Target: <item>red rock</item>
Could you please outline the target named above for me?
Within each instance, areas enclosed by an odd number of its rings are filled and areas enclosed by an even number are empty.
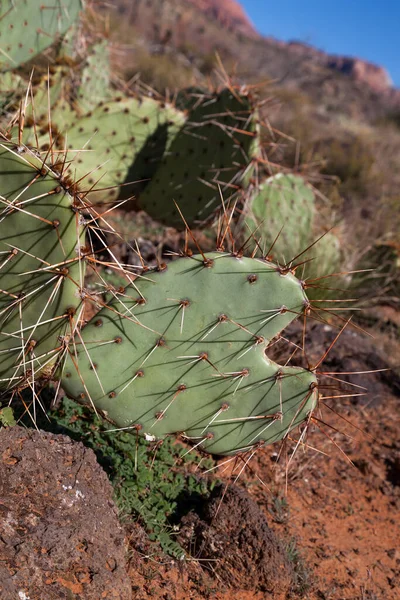
[[[374,90],[378,92],[384,91],[391,88],[393,83],[387,71],[382,67],[366,61],[356,58],[337,56],[330,56],[328,60],[328,67],[332,68],[348,75],[356,81],[363,82],[369,85]]]
[[[259,35],[249,19],[240,3],[235,0],[188,0],[188,2],[212,18],[216,19],[222,25],[227,28],[243,34],[249,37],[259,37]]]

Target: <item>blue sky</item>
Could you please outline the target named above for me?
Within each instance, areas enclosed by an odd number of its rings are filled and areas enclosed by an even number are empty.
[[[388,70],[396,86],[400,88],[400,0],[336,0],[332,1],[322,0],[241,0],[242,4],[259,32],[285,41],[296,39],[310,44],[328,52],[359,57],[383,66]]]

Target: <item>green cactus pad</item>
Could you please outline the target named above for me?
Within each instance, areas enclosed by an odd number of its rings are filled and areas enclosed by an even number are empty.
[[[3,142],[0,147],[1,196],[0,221],[0,390],[9,390],[37,379],[42,372],[50,372],[52,366],[57,360],[63,344],[62,337],[72,334],[71,321],[80,302],[79,292],[82,270],[78,263],[82,226],[72,206],[73,198],[61,187],[58,175],[31,152]]]
[[[301,257],[299,261],[310,261],[301,267],[301,278],[307,281],[331,274],[338,273],[342,270],[342,257],[340,241],[338,237],[333,232],[327,232],[306,252]],[[320,300],[337,295],[335,290],[324,289],[324,287],[330,288],[328,284],[326,286],[322,285],[315,288],[307,288],[307,295],[310,301],[316,299]],[[339,286],[335,285],[334,287],[338,287],[345,288],[347,284],[343,278]],[[310,238],[309,244],[315,241]]]
[[[25,86],[23,79],[17,74],[10,72],[5,72],[0,77],[0,118],[7,114],[9,111],[13,112],[18,100],[24,92]]]
[[[277,266],[266,261],[214,253],[175,260],[160,271],[146,273],[94,317],[83,331],[81,341],[74,346],[64,368],[63,388],[68,395],[83,402],[91,403],[119,427],[126,427],[152,438],[162,438],[169,434],[183,432],[197,444],[211,453],[221,455],[234,453],[252,447],[257,443],[271,443],[283,438],[291,429],[305,420],[317,403],[316,379],[313,373],[296,367],[282,367],[269,360],[265,352],[269,342],[303,311],[308,302],[300,282],[290,273],[282,274]]]
[[[0,10],[0,71],[15,68],[30,60],[50,46],[61,35],[65,33],[77,18],[82,8],[82,0],[2,0]]]
[[[247,228],[245,234],[256,229],[256,236],[261,237],[267,251],[283,226],[282,232],[273,247],[273,255],[283,264],[301,252],[309,245],[313,235],[312,231],[315,211],[315,198],[311,187],[300,176],[279,174],[269,178],[260,185],[248,202],[248,215],[246,219]]]
[[[247,202],[244,235],[246,239],[254,230],[256,238],[261,238],[260,245],[266,253],[272,247],[271,254],[281,264],[289,264],[294,257],[298,257],[296,262],[304,262],[298,274],[303,279],[317,278],[321,276],[339,271],[341,262],[341,252],[339,238],[332,232],[325,233],[316,227],[316,208],[314,192],[301,176],[280,174],[269,178],[259,186]],[[328,290],[324,291],[318,288],[309,290],[308,296],[310,300],[317,299],[322,299],[331,295]]]
[[[33,102],[29,102],[26,112],[26,116],[34,118],[38,129],[42,125],[47,124],[49,112],[50,111],[52,123],[54,118],[57,104],[62,101],[64,89],[64,82],[66,78],[66,69],[62,67],[57,67],[51,71],[50,78],[46,75],[34,89]],[[27,129],[26,135],[32,136],[33,132]],[[57,126],[59,123],[59,119],[57,119]]]
[[[109,48],[107,40],[103,40],[92,48],[86,60],[86,64],[82,72],[81,83],[77,95],[77,101],[80,110],[85,113],[95,108],[100,103],[111,99],[110,78],[110,63]]]
[[[184,114],[170,105],[166,105],[150,98],[129,98],[100,105],[94,110],[71,125],[67,133],[68,159],[73,160],[77,179],[83,178],[82,187],[89,189],[100,179],[97,188],[107,188],[150,178],[159,161],[168,148],[177,131],[184,121]],[[122,187],[121,196],[126,198],[137,192],[139,185]],[[111,189],[101,195],[113,200],[121,191],[117,189]],[[59,140],[62,145],[65,140]]]
[[[199,224],[209,218],[221,205],[221,192],[225,201],[232,200],[247,183],[252,172],[251,160],[258,151],[258,143],[256,115],[248,96],[233,93],[228,88],[217,95],[205,96],[201,99],[197,93],[193,108],[189,112],[188,119],[174,140],[159,169],[139,199],[140,207],[154,218],[170,226],[185,228],[182,219],[174,204],[176,202],[190,226]],[[186,98],[185,105],[190,101]]]
[[[58,62],[71,65],[79,61],[81,48],[80,41],[82,38],[82,21],[78,20],[70,27],[62,38],[58,51],[57,58]]]

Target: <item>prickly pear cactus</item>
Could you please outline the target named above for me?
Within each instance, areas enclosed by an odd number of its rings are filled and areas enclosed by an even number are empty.
[[[319,239],[314,234],[314,238],[310,237],[309,244],[318,239],[315,244],[300,257],[298,261],[304,261],[304,265],[299,268],[301,278],[308,282],[315,281],[315,288],[311,285],[307,287],[307,295],[310,301],[327,299],[332,296],[332,292],[336,295],[336,291],[331,289],[328,281],[318,283],[319,278],[337,273],[342,270],[342,254],[340,240],[336,234],[330,231],[323,233],[319,232]],[[340,286],[343,290],[346,286],[346,281],[341,279]]]
[[[59,138],[60,149],[66,143],[68,150],[68,159],[73,160],[76,178],[82,178],[82,186],[86,188],[109,188],[101,195],[111,200],[120,195],[126,198],[137,192],[151,178],[161,159],[170,146],[171,142],[184,120],[184,114],[170,105],[166,105],[151,98],[122,98],[115,101],[99,105],[96,109],[74,122],[69,128],[65,138]],[[114,187],[124,183],[130,184],[120,190]]]
[[[301,176],[279,174],[269,178],[259,186],[248,202],[248,215],[246,219],[247,228],[244,233],[256,230],[256,237],[262,237],[262,241],[266,246],[266,252],[273,243],[282,227],[282,231],[274,246],[273,252],[275,257],[284,264],[291,258],[303,251],[309,244],[313,234],[312,232],[315,213],[315,198],[311,187],[307,185]]]
[[[209,218],[215,210],[221,207],[221,194],[226,202],[236,197],[247,183],[252,172],[252,160],[258,152],[257,118],[249,96],[226,89],[218,94],[200,96],[196,92],[192,102],[187,121],[176,136],[151,182],[140,196],[139,205],[154,218],[170,226],[184,229],[184,224],[178,210],[175,208],[174,201],[178,204],[187,222],[191,226],[199,224]],[[190,102],[186,98],[185,107]]]
[[[0,223],[0,390],[10,390],[36,380],[42,375],[50,371],[53,364],[64,355],[67,341],[74,332],[74,316],[81,301],[78,291],[83,278],[82,269],[79,263],[82,231],[82,226],[74,208],[74,197],[65,189],[56,170],[28,150],[16,147],[4,141],[0,145],[1,194]]]
[[[77,94],[77,100],[79,108],[84,114],[91,110],[95,109],[100,102],[104,102],[111,99],[112,92],[110,86],[110,62],[109,49],[107,39],[93,46],[86,60],[86,64],[82,72],[80,85]]]
[[[314,192],[302,177],[289,174],[279,174],[265,180],[252,194],[247,204],[247,212],[244,222],[244,237],[248,237],[253,232],[264,252],[269,252],[281,264],[290,264],[292,259],[296,257],[295,261],[304,263],[299,272],[302,279],[308,280],[340,271],[341,259],[341,250],[339,238],[332,232],[324,232],[321,227],[316,227],[316,209]],[[308,296],[310,300],[326,298],[331,295],[329,290],[320,286],[308,288]]]
[[[85,47],[84,35],[82,35],[82,22],[78,20],[75,21],[62,38],[58,51],[57,56],[58,61],[64,64],[76,65],[81,59],[81,55]]]
[[[219,253],[180,258],[157,272],[146,272],[142,279],[138,279],[92,319],[70,351],[70,357],[65,366],[62,387],[73,398],[92,404],[118,426],[137,431],[151,439],[182,431],[199,446],[214,454],[222,455],[250,449],[257,444],[271,443],[285,437],[293,427],[306,420],[315,406],[317,398],[317,383],[314,373],[296,367],[280,366],[271,361],[266,354],[268,343],[309,306],[301,282],[291,274],[264,260],[237,257]]]
[[[65,33],[78,17],[82,7],[82,0],[2,0],[0,7],[0,71],[16,68],[30,60],[53,44],[59,36]]]
[[[57,125],[61,121],[57,112],[56,114],[56,105],[62,101],[64,90],[64,83],[66,76],[66,70],[62,67],[55,67],[48,75],[44,76],[40,82],[33,90],[32,97],[28,98],[29,102],[26,109],[26,116],[31,118],[32,124],[34,119],[39,129],[42,124],[48,124],[49,113],[52,121],[56,116]],[[34,133],[27,128],[25,137],[28,141],[28,134],[31,138],[29,141],[33,141]]]
[[[13,109],[16,106],[17,102],[25,90],[24,82],[19,75],[11,72],[5,72],[0,77],[0,118],[7,116],[9,112],[14,112]]]

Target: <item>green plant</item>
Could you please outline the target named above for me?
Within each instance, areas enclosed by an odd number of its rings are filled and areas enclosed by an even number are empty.
[[[82,7],[82,0],[62,0],[57,2],[43,0],[39,3],[35,0],[6,0],[1,3],[0,22],[0,71],[13,69],[30,60],[45,50],[67,31],[78,17]]]
[[[117,425],[139,430],[150,439],[181,431],[212,453],[225,454],[252,447],[255,442],[270,443],[279,439],[306,418],[316,401],[314,391],[316,380],[313,373],[292,367],[281,367],[265,359],[264,351],[270,341],[302,311],[307,303],[301,284],[293,275],[284,272],[272,263],[221,253],[212,253],[179,259],[146,276],[114,297],[96,316],[83,331],[64,367],[62,386],[71,397],[92,403]]]
[[[294,573],[294,583],[291,591],[296,596],[305,597],[305,594],[310,591],[312,585],[311,578],[311,573],[298,549],[296,540],[293,537],[286,545],[287,556],[292,564]]]
[[[317,209],[314,191],[311,186],[307,184],[303,177],[289,174],[279,174],[267,179],[254,190],[247,201],[244,236],[247,237],[254,230],[255,236],[260,239],[259,245],[264,251],[275,257],[277,261],[283,264],[292,264],[294,258],[295,262],[303,263],[300,270],[302,280],[315,280],[324,275],[332,274],[340,270],[341,260],[341,250],[339,238],[332,232],[323,232],[320,227],[316,226]],[[323,299],[328,293],[321,289],[315,289],[310,287],[308,294],[310,299]]]
[[[179,520],[180,512],[188,510],[191,503],[204,501],[209,495],[217,480],[198,476],[194,470],[201,460],[204,467],[209,468],[213,466],[213,461],[203,459],[196,453],[188,452],[186,447],[167,438],[163,443],[151,445],[142,438],[122,431],[113,430],[87,407],[80,406],[64,397],[61,406],[50,414],[51,422],[42,425],[52,431],[65,433],[94,450],[99,462],[107,472],[114,489],[114,496],[122,518],[136,517],[145,527],[152,539],[159,541],[164,551],[177,558],[184,556],[184,551],[173,538],[175,525]]]
[[[56,142],[58,152],[67,148],[66,160],[73,162],[74,177],[82,182],[82,186],[90,190],[93,197],[99,189],[104,190],[102,197],[109,201],[115,199],[121,190],[125,198],[136,192],[147,184],[184,120],[184,115],[171,105],[167,105],[151,98],[127,98],[120,96],[112,101],[100,105],[80,118],[65,103],[53,105],[51,111],[51,123],[53,131],[57,133]],[[46,148],[48,140],[48,116],[43,114],[44,120],[40,122],[43,133],[38,146]],[[36,129],[25,129],[24,142],[28,144],[35,144]],[[70,120],[66,136],[63,126]],[[125,182],[132,185],[117,188]]]
[[[249,214],[246,218],[247,231],[256,230],[256,234],[262,237],[262,241],[266,246],[266,250],[274,245],[272,250],[277,259],[284,264],[292,257],[296,256],[306,248],[310,243],[316,211],[314,192],[301,176],[279,174],[265,180],[254,192],[248,202],[248,210]],[[274,243],[276,237],[282,228],[279,238]]]
[[[256,156],[259,149],[256,113],[250,95],[225,89],[219,93],[209,94],[194,91],[185,98],[184,104],[191,106],[187,120],[175,137],[159,168],[139,199],[140,206],[153,217],[171,226],[182,227],[181,213],[172,205],[175,200],[190,226],[206,221],[221,205],[221,194],[226,201],[234,201],[248,183],[253,170],[252,159]]]
[[[85,113],[96,108],[99,103],[112,99],[110,54],[107,40],[103,40],[92,47],[86,59],[86,64],[82,71],[80,85],[77,91],[77,99],[80,111]]]
[[[24,144],[34,144],[39,130],[41,134],[38,141],[41,149],[48,148],[48,128],[52,130],[58,152],[67,148],[66,160],[74,162],[74,176],[89,188],[91,197],[111,201],[117,197],[127,199],[136,196],[135,204],[157,220],[169,226],[184,228],[181,216],[174,204],[176,200],[189,226],[198,225],[206,221],[221,207],[221,194],[226,202],[237,200],[248,183],[253,170],[253,161],[259,153],[259,142],[256,109],[249,93],[225,89],[208,93],[202,90],[190,90],[179,95],[175,104],[148,97],[117,97],[92,108],[94,100],[102,96],[105,100],[112,93],[104,87],[95,75],[96,55],[103,56],[101,47],[83,72],[81,87],[77,90],[78,106],[91,108],[83,117],[76,113],[55,87],[50,96],[50,110],[44,110],[43,95],[47,100],[47,88],[34,96],[35,114],[39,117],[34,127],[25,128],[23,138]],[[91,99],[83,102],[83,96]],[[100,189],[107,193],[95,193]]]
[[[15,388],[28,377],[34,378],[49,372],[62,354],[63,341],[74,332],[70,329],[70,319],[79,307],[81,298],[77,291],[76,281],[80,279],[79,262],[80,245],[83,229],[73,210],[75,200],[66,186],[61,186],[56,165],[50,166],[42,161],[30,150],[25,151],[3,140],[0,150],[1,192],[1,228],[0,232],[2,292],[0,296],[0,323],[1,327],[0,346],[0,389],[7,390]]]
[[[287,269],[264,260],[245,258],[240,254],[220,252],[180,258],[169,265],[161,265],[153,272],[146,270],[140,279],[121,289],[109,289],[110,299],[82,332],[78,308],[82,299],[90,297],[83,284],[86,264],[96,270],[96,256],[81,241],[83,226],[91,228],[90,205],[63,171],[59,161],[51,166],[38,160],[30,150],[3,143],[2,168],[10,182],[4,193],[3,221],[9,223],[0,249],[5,256],[6,290],[2,302],[2,388],[12,392],[33,384],[40,375],[61,378],[63,388],[74,398],[90,403],[120,427],[127,427],[152,439],[183,431],[200,446],[213,453],[229,454],[281,439],[294,427],[307,420],[317,401],[317,381],[313,372],[289,366],[281,367],[265,358],[265,348],[284,328],[309,306],[302,285]],[[117,260],[114,268],[125,272]],[[16,238],[19,224],[23,233]]]
[[[0,408],[0,424],[4,427],[9,427],[14,426],[16,425],[16,421],[14,417],[13,409],[10,407],[3,407],[5,408]]]
[[[1,75],[0,82],[0,119],[5,118],[20,97],[24,90],[24,83],[21,77],[17,74],[10,71]]]
[[[273,497],[272,505],[268,509],[272,517],[275,522],[280,524],[288,522],[290,512],[288,503],[286,498],[278,494]]]

